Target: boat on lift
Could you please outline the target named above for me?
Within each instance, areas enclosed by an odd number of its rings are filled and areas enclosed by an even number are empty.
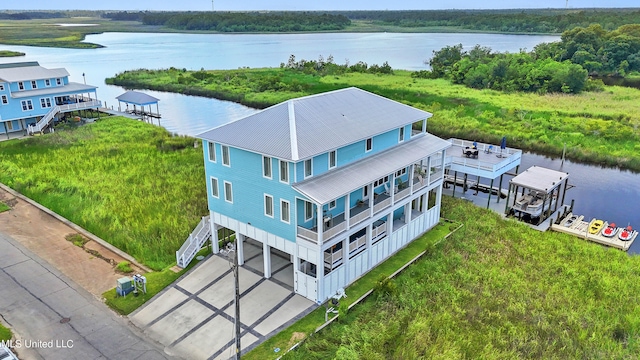
[[[611,222],[613,223],[605,223],[605,227],[602,231],[602,236],[610,238],[615,236],[621,229],[617,227],[615,223]]]

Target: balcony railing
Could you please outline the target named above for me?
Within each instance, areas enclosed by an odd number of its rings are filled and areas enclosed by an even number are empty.
[[[373,209],[374,213],[376,213],[391,205],[391,198],[387,198],[383,200],[382,200],[375,204],[374,205]]]
[[[327,265],[332,269],[342,264],[342,249],[338,250],[334,251],[336,252],[324,252],[324,259],[325,265]]]
[[[369,207],[367,206],[359,206],[361,207],[357,207],[351,208],[351,213],[355,213],[355,215],[351,216],[350,219],[350,225],[352,226],[368,218],[370,214],[369,213]]]
[[[298,235],[314,242],[318,242],[318,235],[316,231],[299,226],[297,226],[298,234]]]
[[[409,188],[405,188],[405,189],[398,191],[395,195],[395,200],[399,200],[404,198],[408,196],[410,193],[411,189]]]

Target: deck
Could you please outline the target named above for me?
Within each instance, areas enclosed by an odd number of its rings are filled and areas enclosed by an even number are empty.
[[[464,173],[474,176],[479,176],[490,179],[494,179],[519,165],[521,160],[522,151],[518,149],[508,148],[502,149],[497,145],[482,143],[476,143],[476,147],[477,155],[468,156],[464,153],[473,148],[473,142],[464,140],[454,139],[447,140],[453,145],[446,152],[445,166],[449,167],[450,172]]]

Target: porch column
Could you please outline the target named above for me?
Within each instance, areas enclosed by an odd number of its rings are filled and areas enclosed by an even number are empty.
[[[324,216],[322,210],[322,205],[320,204],[316,204],[317,216],[316,222],[318,223],[316,224],[317,230],[317,241],[318,245],[322,245],[323,241],[324,221]]]
[[[405,224],[409,224],[409,223],[411,220],[411,202],[408,202],[408,203],[404,205],[404,220]]]
[[[210,221],[211,237],[211,245],[213,254],[218,254],[220,249],[219,250],[219,245],[218,226],[212,221]],[[214,216],[210,215],[210,219],[214,218],[212,217]]]
[[[244,244],[245,236],[241,234],[238,232],[236,232],[236,250],[238,253],[238,265],[242,266],[243,264],[244,266],[244,255],[243,248]]]
[[[414,168],[415,164],[411,164],[409,168],[409,174],[408,179],[410,183],[409,184],[410,190],[410,194],[413,194],[414,180],[414,176],[415,176],[414,172]]]
[[[341,287],[347,287],[345,286],[349,283],[350,277],[349,261],[350,255],[350,250],[349,246],[350,240],[348,236],[342,241],[343,245],[343,258],[342,260],[345,267],[345,283],[340,286]]]
[[[427,183],[427,185],[431,184],[431,178],[430,180],[431,172],[431,162],[432,158],[430,155],[427,159],[427,165],[425,175]],[[444,175],[443,176],[444,178]]]
[[[369,188],[369,197],[368,201],[369,207],[369,217],[372,217],[373,215],[373,210],[375,194],[375,190],[373,186],[373,183],[369,183],[371,184],[367,185]]]
[[[392,205],[395,204],[395,172],[392,172],[390,179],[390,185],[389,183],[390,189],[390,196]]]
[[[351,228],[350,227],[350,193],[347,193],[346,197],[345,198],[345,210],[344,210],[346,225],[347,229]]]
[[[371,249],[372,243],[372,233],[373,225],[372,223],[367,226],[366,235],[366,241],[367,261],[367,270],[372,268],[372,247]]]
[[[317,292],[317,303],[320,304],[325,301],[324,290],[324,259],[322,247],[319,247],[319,251],[318,262],[316,266],[316,270]]]
[[[387,217],[386,225],[387,227],[387,246],[385,250],[384,248],[384,255],[382,259],[386,259],[389,256],[390,252],[390,247],[392,242],[393,224],[393,210]]]
[[[271,256],[270,251],[271,247],[265,242],[264,244],[263,242],[263,248],[264,268],[264,277],[267,278],[267,279],[271,277]]]

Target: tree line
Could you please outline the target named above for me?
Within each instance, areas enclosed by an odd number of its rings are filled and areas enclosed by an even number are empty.
[[[137,20],[146,25],[164,26],[180,30],[196,30],[226,32],[280,32],[303,31],[328,31],[343,30],[351,23],[349,19],[342,15],[317,12],[268,12],[264,13],[256,12],[139,12],[133,13],[125,12],[106,13],[102,16],[115,20]]]
[[[493,53],[490,48],[477,45],[469,51],[464,51],[462,45],[447,46],[433,53],[432,57],[428,62],[432,70],[415,72],[413,77],[434,78],[447,78],[458,84],[463,84],[472,88],[486,88],[504,91],[550,92],[578,93],[584,90],[599,88],[598,82],[590,82],[589,76],[607,75],[620,76],[640,72],[640,24],[624,25],[612,31],[605,31],[599,23],[585,28],[579,27],[564,32],[559,42],[538,44],[531,52],[521,51],[517,53]]]

